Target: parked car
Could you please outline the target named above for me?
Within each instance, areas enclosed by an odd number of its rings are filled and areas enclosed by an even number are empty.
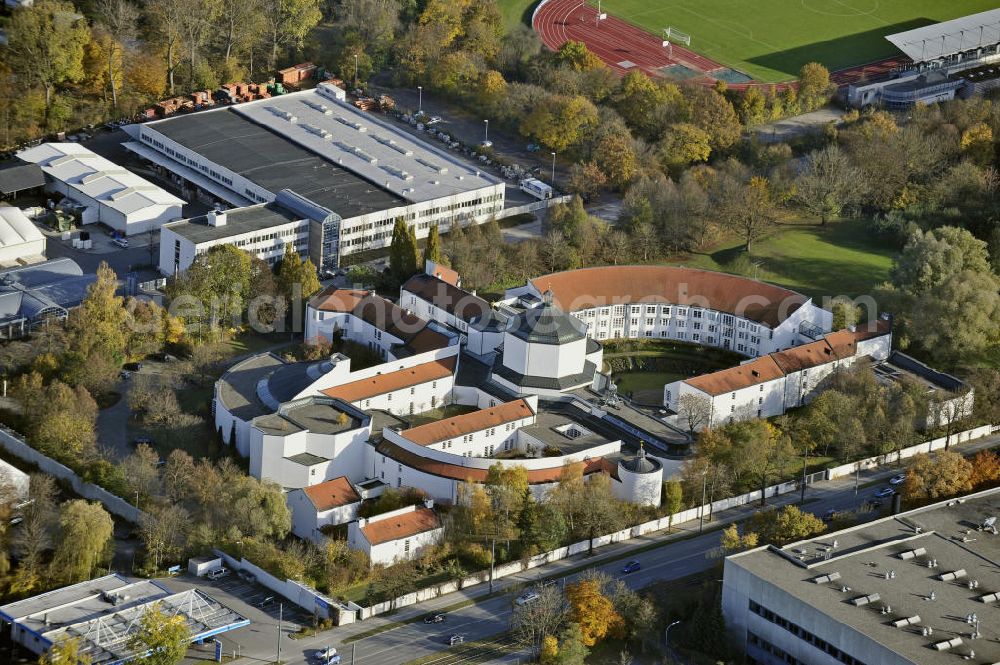
[[[891,485],[899,485],[906,481],[907,475],[906,473],[900,473],[895,475],[888,480]]]
[[[832,522],[835,518],[838,513],[838,511],[834,509],[829,509],[823,514],[822,520],[827,523]]]
[[[526,148],[528,152],[533,153],[538,152],[540,149],[540,145],[536,143],[529,143]]]
[[[444,622],[446,619],[446,615],[443,613],[433,613],[425,616],[423,620],[425,624],[432,624]]]
[[[894,488],[890,487],[884,487],[874,492],[873,496],[880,498],[885,498],[893,496],[896,493]]]
[[[124,249],[129,247],[128,239],[123,238],[112,238],[112,244]]]
[[[256,576],[252,573],[246,570],[238,570],[239,577],[249,583],[255,583],[257,580]]]
[[[550,578],[548,579],[544,579],[538,582],[536,586],[540,588],[546,588],[555,585],[558,580]]]
[[[426,121],[425,125],[429,126],[442,122],[442,118],[439,116],[432,116]]]
[[[132,372],[137,372],[141,371],[142,367],[142,362],[130,362],[123,365],[123,369]]]
[[[133,439],[131,444],[136,447],[140,445],[144,445],[153,446],[155,441],[150,437],[145,436],[141,436]]]
[[[540,599],[540,595],[536,591],[532,590],[527,590],[515,599],[515,603],[520,606],[526,605],[536,601]]]
[[[448,642],[449,646],[453,646],[464,642],[464,636],[459,634],[454,634],[449,637]]]
[[[226,577],[230,572],[227,568],[223,567],[219,567],[209,571],[206,575],[206,578],[210,580],[217,580]]]

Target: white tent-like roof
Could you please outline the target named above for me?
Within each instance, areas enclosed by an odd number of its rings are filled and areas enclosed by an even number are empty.
[[[70,186],[102,204],[127,215],[146,208],[156,206],[181,206],[185,202],[158,186],[75,143],[45,143],[18,153],[19,157],[25,161],[38,164],[47,175]]]
[[[994,46],[1000,43],[1000,9],[991,10],[887,36],[888,40],[916,63],[925,62],[984,47]]]
[[[4,249],[17,246],[44,241],[44,236],[41,232],[25,215],[18,207],[0,207],[0,248]]]

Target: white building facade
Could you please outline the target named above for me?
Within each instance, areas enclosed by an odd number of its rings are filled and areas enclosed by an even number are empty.
[[[443,536],[443,530],[437,517],[431,507],[408,506],[397,510],[367,518],[361,518],[349,524],[348,543],[350,547],[366,553],[372,565],[388,565],[418,558],[427,547],[438,544]]]
[[[100,222],[128,236],[158,229],[164,224],[182,218],[183,200],[76,143],[45,143],[18,153],[24,161],[38,164],[45,174],[47,190],[57,192],[84,207],[80,218],[83,224]]]

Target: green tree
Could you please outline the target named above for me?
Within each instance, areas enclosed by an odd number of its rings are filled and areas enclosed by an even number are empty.
[[[276,70],[280,48],[297,48],[301,46],[308,32],[318,24],[322,18],[319,0],[262,0],[263,12],[267,38],[270,45],[270,70]]]
[[[91,665],[92,661],[89,655],[82,653],[79,639],[72,637],[67,637],[57,642],[47,651],[40,656],[39,661],[39,665]]]
[[[743,93],[740,98],[737,111],[739,119],[744,126],[752,127],[762,123],[766,120],[766,99],[758,86],[750,86]]]
[[[537,503],[529,491],[525,498],[518,524],[520,539],[524,551],[534,554],[553,550],[563,542],[568,534],[568,530],[562,514],[552,506],[547,503]]]
[[[834,143],[822,149],[815,151],[807,158],[806,167],[795,182],[795,201],[808,213],[821,219],[821,223],[825,225],[831,218],[839,216],[844,209],[859,202],[863,193],[864,179],[860,170],[854,166],[849,156]]]
[[[580,627],[578,624],[571,622],[565,627],[560,635],[559,647],[556,659],[557,665],[584,665],[586,659],[590,652],[589,648],[585,645]]]
[[[758,537],[756,533],[748,531],[741,535],[738,527],[734,523],[722,530],[720,545],[720,552],[725,556],[757,547],[758,543]]]
[[[689,89],[689,100],[691,105],[690,116],[690,122],[706,132],[709,137],[711,148],[716,151],[726,150],[735,144],[741,136],[742,128],[738,117],[731,103],[723,96],[716,91],[700,86]]]
[[[442,262],[442,250],[438,224],[435,224],[430,227],[425,247],[423,258],[425,263],[429,261],[439,264]]]
[[[138,628],[129,639],[128,645],[131,650],[141,655],[133,661],[145,665],[176,665],[184,659],[191,639],[191,635],[183,616],[178,614],[170,615],[161,610],[159,604],[154,604],[145,610],[138,623]]]
[[[823,532],[827,528],[822,520],[811,513],[801,511],[797,506],[786,506],[779,510],[773,509],[756,512],[747,523],[747,530],[756,533],[760,542],[780,546],[790,542],[802,540]]]
[[[720,183],[715,190],[716,209],[719,220],[727,227],[742,237],[745,251],[750,255],[752,248],[752,244],[774,225],[778,216],[777,205],[772,196],[768,180],[760,176],[753,176],[747,183],[742,183],[732,176],[720,177]]]
[[[556,53],[556,61],[567,65],[575,71],[584,71],[602,68],[606,66],[600,58],[589,50],[584,42],[578,41],[568,40],[560,47]]]
[[[572,97],[553,95],[539,102],[523,120],[520,129],[522,134],[534,137],[553,150],[560,152],[578,144],[581,140],[598,122],[597,108],[588,100],[579,96]]]
[[[99,354],[120,364],[124,359],[129,340],[128,313],[124,306],[124,299],[118,295],[118,277],[105,261],[98,268],[96,281],[89,286],[87,293],[80,306],[71,314],[68,326],[71,338],[70,347],[86,358]]]
[[[836,90],[836,86],[831,83],[829,71],[821,63],[811,62],[803,65],[800,70],[798,80],[798,99],[801,110],[806,112],[814,110],[828,103],[833,94]]]
[[[113,544],[114,524],[111,517],[99,503],[82,500],[72,500],[63,504],[60,511],[59,524],[59,537],[52,563],[53,578],[71,583],[89,579],[93,574],[95,569],[110,556]]]
[[[657,147],[657,154],[661,163],[670,173],[675,175],[690,164],[707,161],[711,153],[711,139],[706,131],[690,123],[673,123],[667,129]]]
[[[46,120],[50,119],[55,91],[60,86],[82,80],[84,73],[84,54],[90,35],[86,22],[77,12],[73,4],[54,0],[43,0],[13,13],[7,28],[6,61],[15,72],[30,84],[44,88]]]
[[[925,232],[917,230],[912,232],[899,257],[895,260],[891,275],[893,286],[909,295],[918,296],[943,283],[953,276],[965,271],[987,274],[991,273],[988,246],[965,229],[952,226],[944,226]]]
[[[960,454],[947,450],[938,452],[934,457],[926,454],[920,454],[913,457],[907,467],[906,478],[901,492],[905,499],[913,501],[926,501],[946,498],[967,492],[972,489],[972,480],[974,473],[973,464]]]
[[[788,436],[766,421],[755,420],[745,423],[740,423],[737,449],[741,466],[751,478],[756,480],[756,487],[761,490],[761,506],[765,504],[764,490],[787,466],[796,455]]]
[[[610,183],[623,192],[638,170],[638,159],[627,131],[623,132],[607,132],[598,142],[593,151],[593,158]]]
[[[292,244],[288,243],[285,247],[285,251],[277,271],[277,287],[282,296],[289,302],[306,300],[322,288],[317,275],[316,267],[309,258],[303,260],[295,250]]]
[[[529,489],[526,469],[522,465],[505,466],[498,462],[489,467],[484,484],[484,488],[490,501],[493,518],[492,526],[496,535],[509,541],[517,536],[516,528]]]
[[[389,267],[392,275],[397,283],[401,283],[418,271],[418,250],[414,233],[400,217],[395,223],[392,235],[389,258]]]
[[[665,482],[663,486],[663,499],[661,505],[662,510],[670,517],[679,512],[683,506],[683,486],[680,481],[672,479]],[[672,518],[668,524],[668,533],[672,523]]]
[[[250,254],[232,245],[226,244],[212,247],[206,252],[197,256],[193,264],[167,289],[171,300],[170,309],[171,315],[183,317],[189,334],[203,337],[218,333],[220,327],[234,327],[242,323],[242,315],[251,296],[257,294],[254,290],[255,262]]]

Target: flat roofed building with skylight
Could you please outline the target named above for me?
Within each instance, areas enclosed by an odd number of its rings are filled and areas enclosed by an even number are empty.
[[[384,121],[353,107],[342,99],[342,91],[325,82],[315,89],[135,126],[131,130],[135,139],[125,146],[182,181],[183,186],[196,189],[236,207],[274,201],[280,191],[288,189],[337,222],[326,225],[323,267],[337,266],[340,256],[388,246],[395,221],[401,219],[414,228],[418,238],[426,236],[432,224],[445,231],[455,224],[482,223],[503,210],[505,184],[442,150],[401,132]]]
[[[732,637],[745,647],[749,662],[761,665],[943,665],[962,662],[974,665],[991,665],[1000,661],[1000,627],[996,615],[1000,585],[1000,539],[996,529],[1000,508],[1000,488],[943,502],[779,548],[768,545],[726,558],[721,606]]]

